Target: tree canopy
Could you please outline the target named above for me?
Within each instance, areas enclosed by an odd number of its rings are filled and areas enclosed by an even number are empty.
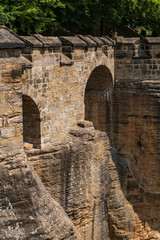
[[[84,0],[15,0],[0,0],[0,23],[7,26],[20,34],[27,34],[36,33],[51,34],[60,29],[65,29],[65,30],[73,33],[104,34],[106,30],[110,30],[115,26],[119,27],[124,26],[135,29],[138,28],[152,31],[152,35],[160,35],[160,0]]]

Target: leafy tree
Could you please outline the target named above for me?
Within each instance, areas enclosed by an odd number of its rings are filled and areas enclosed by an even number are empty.
[[[142,1],[136,0],[122,0],[119,13],[121,14],[121,22],[119,22],[123,25],[127,25],[133,28],[140,27],[140,28],[153,31],[153,34],[160,34],[160,0],[140,0]]]
[[[111,30],[114,25],[118,26],[127,26],[131,28],[139,27],[142,29],[152,30],[153,35],[160,35],[160,0],[84,0],[15,0],[0,0],[0,22],[15,31],[21,34],[41,33],[46,34],[53,34],[57,29],[62,28],[74,33],[93,34],[104,34],[106,30]]]
[[[22,34],[38,33],[43,32],[52,31],[56,29],[59,25],[59,24],[56,19],[56,16],[54,12],[57,7],[62,8],[64,7],[60,0],[33,0],[35,1],[29,0],[0,0],[0,22],[5,25],[7,25],[7,26],[15,31],[17,31]]]

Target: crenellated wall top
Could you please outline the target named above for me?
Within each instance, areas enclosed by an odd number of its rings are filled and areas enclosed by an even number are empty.
[[[159,45],[160,43],[160,37],[146,37],[142,40],[138,37],[134,37],[126,38],[122,36],[117,36],[116,41],[116,45],[133,45],[138,44],[143,42],[143,43],[148,44],[155,45],[153,44]]]
[[[100,48],[107,45],[107,46],[122,45],[135,45],[143,43],[151,45],[160,45],[160,37],[147,37],[143,40],[137,37],[126,38],[122,36],[116,36],[118,37],[113,39],[107,36],[99,37],[97,37],[89,35],[61,36],[60,37],[54,36],[43,36],[40,34],[35,34],[28,36],[20,36],[6,27],[7,26],[0,25],[0,49],[6,49],[25,48],[29,47],[34,48],[45,48],[52,47],[59,48],[69,46],[67,47],[80,48],[91,48],[98,47]]]
[[[0,48],[3,49],[28,48],[26,47],[37,48],[45,48],[52,47],[59,48],[68,46],[69,47],[79,48],[84,48],[101,47],[105,45],[112,46],[114,46],[114,41],[108,37],[107,36],[101,37],[96,37],[88,35],[86,36],[81,35],[69,36],[62,36],[58,37],[54,36],[43,36],[39,34],[34,34],[30,36],[20,36],[6,27],[4,26],[0,26]]]

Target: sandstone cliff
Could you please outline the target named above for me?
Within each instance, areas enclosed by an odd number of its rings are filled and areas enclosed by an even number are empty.
[[[54,201],[50,194],[46,190],[39,178],[34,171],[27,160],[24,162],[25,155],[21,153],[21,156],[13,156],[9,158],[1,159],[1,167],[0,198],[0,239],[16,240],[17,239],[81,239],[80,235],[75,228],[72,223],[67,216],[64,211],[56,201]],[[14,168],[13,165],[13,160],[14,162]]]
[[[113,240],[121,240],[128,239],[132,240],[160,239],[160,181],[159,140],[160,108],[159,91],[160,87],[159,82],[159,61],[158,56],[160,43],[158,38],[152,39],[148,38],[145,43],[136,38],[130,39],[120,37],[117,39],[115,69],[115,83],[110,105],[110,112],[111,114],[109,122],[110,127],[108,133],[110,137],[112,148],[112,159],[110,162],[110,174],[112,181],[112,185],[109,204],[109,218],[110,238]]]
[[[28,151],[28,159],[40,177],[46,188],[51,194],[53,198],[57,200],[65,210],[72,221],[80,233],[83,239],[98,239],[96,240],[105,239],[109,239],[108,232],[108,215],[107,206],[110,188],[110,180],[108,170],[108,162],[111,156],[109,141],[105,133],[95,131],[90,122],[83,122],[78,123],[79,127],[70,130],[70,134],[63,142],[63,144],[55,146],[51,151]]]
[[[80,239],[109,239],[107,205],[110,188],[110,181],[108,171],[108,162],[111,156],[109,142],[106,134],[95,130],[90,122],[80,122],[78,127],[71,129],[69,134],[64,141],[45,150],[40,150],[36,149],[26,150],[27,155],[22,151],[16,155],[1,158],[1,163],[0,204],[0,238],[9,240],[14,239]],[[34,168],[31,167],[30,162]]]

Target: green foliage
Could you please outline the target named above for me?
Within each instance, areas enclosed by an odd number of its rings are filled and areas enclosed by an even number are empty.
[[[121,19],[121,24],[126,25],[128,25],[133,28],[140,27],[141,29],[152,30],[152,32],[156,34],[160,34],[160,0],[140,0],[142,1],[136,0],[122,0],[121,3],[121,7],[120,9],[122,18]]]
[[[60,23],[61,21],[62,26],[67,28],[75,33],[81,32],[84,33],[98,33],[97,29],[98,30],[100,30],[100,26],[103,18],[109,25],[113,25],[115,22],[119,23],[120,21],[120,17],[119,17],[117,8],[119,4],[119,0],[81,0],[77,1],[73,0],[62,0],[62,2],[65,6],[65,8],[60,10],[58,13],[59,18],[58,19]]]
[[[128,26],[132,28],[137,28],[146,29],[153,32],[153,35],[160,35],[160,0],[84,0],[15,0],[0,0],[0,22],[15,31],[21,34],[41,33],[46,34],[53,34],[54,31],[60,28],[63,28],[71,32],[76,33],[100,34],[104,33],[106,28],[111,29],[116,23],[116,26]]]
[[[58,0],[33,0],[35,1],[29,0],[0,0],[0,20],[1,24],[7,25],[10,28],[15,31],[17,31],[22,34],[40,33],[43,32],[52,31],[56,29],[59,25],[59,24],[56,20],[56,16],[54,12],[57,7],[59,8],[63,8],[64,7],[62,3]]]
[[[82,31],[84,33],[94,33],[101,34],[105,33],[105,28],[109,29],[113,28],[114,25],[119,26],[126,26],[130,27],[134,29],[138,27],[144,30],[145,29],[150,31],[152,30],[153,34],[160,35],[160,0],[107,0],[81,0],[77,1],[73,0],[61,0],[65,7],[59,11],[59,21],[63,27],[67,27],[67,29],[71,30],[75,33]]]

